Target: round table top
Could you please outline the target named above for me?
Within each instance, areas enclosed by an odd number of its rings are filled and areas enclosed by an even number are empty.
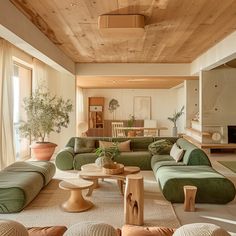
[[[79,175],[83,177],[97,177],[101,178],[112,177],[125,178],[127,175],[140,172],[140,168],[136,166],[125,166],[124,168],[124,172],[120,174],[110,175],[112,174],[107,174],[103,173],[103,171],[101,167],[99,167],[94,163],[90,164],[88,164],[81,166],[81,172],[79,172]]]
[[[67,179],[60,182],[59,185],[60,188],[65,190],[82,189],[86,189],[92,186],[93,184],[93,182],[84,180],[83,179],[75,178],[73,179]]]

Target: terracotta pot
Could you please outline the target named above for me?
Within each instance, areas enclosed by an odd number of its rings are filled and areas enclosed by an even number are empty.
[[[136,131],[131,131],[133,130],[129,131],[128,132],[128,137],[135,137],[136,135]]]
[[[30,146],[32,155],[35,159],[45,161],[49,161],[51,158],[54,152],[57,145],[57,144],[52,143],[48,142],[35,142]]]

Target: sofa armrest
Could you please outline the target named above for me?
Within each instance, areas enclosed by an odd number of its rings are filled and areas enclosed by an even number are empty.
[[[75,155],[74,151],[72,147],[66,147],[60,151],[57,155],[56,158],[55,163],[58,169],[63,170],[69,170],[73,169],[73,165],[74,155]]]

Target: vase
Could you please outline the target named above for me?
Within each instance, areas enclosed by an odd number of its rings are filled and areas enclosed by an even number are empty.
[[[109,164],[113,164],[113,162],[110,157],[104,156],[100,156],[102,157],[98,157],[95,161],[95,163],[97,166],[102,168],[104,165]]]
[[[57,144],[49,142],[35,142],[30,146],[31,150],[31,153],[32,157],[38,160],[45,161],[49,161],[51,158],[54,152],[57,145]]]
[[[175,125],[172,129],[172,135],[173,137],[177,137],[177,127]]]

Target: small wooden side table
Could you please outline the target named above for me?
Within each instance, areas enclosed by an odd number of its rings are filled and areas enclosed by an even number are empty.
[[[80,179],[76,178],[78,179],[70,179],[62,181],[59,183],[59,187],[64,190],[69,190],[70,192],[70,196],[68,200],[61,205],[61,207],[64,211],[69,212],[80,212],[85,211],[89,209],[93,206],[93,203],[89,201],[84,199],[82,194],[82,190],[85,189],[91,188],[93,186],[93,182]]]
[[[197,188],[198,187],[194,186],[187,185],[183,187],[184,189],[184,194],[185,198],[184,203],[184,211],[188,211],[192,212],[195,211],[195,198],[196,196]]]
[[[143,176],[139,174],[132,174],[126,176],[126,183],[124,199],[124,216],[125,224],[138,225],[143,225],[144,217],[143,218],[144,202],[144,189]]]

